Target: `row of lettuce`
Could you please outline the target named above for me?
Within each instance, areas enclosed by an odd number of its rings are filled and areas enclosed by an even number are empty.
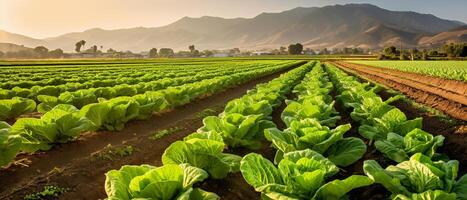
[[[344,107],[352,111],[350,115],[352,119],[360,124],[358,131],[360,135],[368,140],[370,145],[374,145],[376,149],[386,157],[397,163],[396,165],[389,165],[384,169],[376,160],[365,160],[363,166],[364,173],[376,183],[383,185],[392,194],[390,198],[399,200],[412,199],[467,199],[467,175],[458,178],[459,164],[458,160],[450,160],[447,156],[436,153],[436,149],[443,145],[444,137],[440,135],[435,136],[422,130],[422,118],[408,120],[403,112],[390,104],[401,97],[396,96],[384,101],[376,94],[382,87],[372,86],[368,83],[361,83],[354,77],[348,75],[339,69],[329,64],[327,68],[338,94],[336,98]]]
[[[151,65],[147,64],[139,66],[127,67],[129,66],[120,66],[115,68],[109,67],[88,70],[89,67],[79,66],[77,67],[82,70],[71,71],[67,71],[60,66],[58,70],[53,68],[46,73],[37,72],[41,69],[34,68],[32,72],[28,73],[22,73],[20,68],[14,69],[15,73],[11,74],[3,70],[0,73],[1,79],[0,88],[9,90],[16,88],[28,89],[37,86],[67,86],[71,89],[75,88],[84,89],[94,87],[102,87],[125,83],[129,84],[157,79],[166,77],[170,78],[179,76],[180,73],[186,76],[193,75],[199,72],[214,72],[225,67],[229,67],[236,66],[240,67],[245,66],[255,66],[280,64],[287,61],[249,61],[247,62],[232,62],[218,63],[179,65],[171,65],[163,64]]]
[[[103,130],[117,131],[123,129],[125,124],[131,120],[143,120],[149,118],[152,114],[177,107],[190,102],[197,98],[212,94],[244,82],[294,66],[302,62],[295,62],[287,64],[259,69],[217,77],[196,82],[168,88],[157,91],[150,91],[140,95],[119,97],[108,100],[102,99],[98,102],[89,104],[79,109],[71,105],[65,104],[58,104],[39,118],[20,118],[11,126],[4,122],[0,122],[0,166],[8,165],[15,158],[18,153],[32,153],[41,150],[48,150],[56,144],[69,142],[79,137],[81,133],[90,131]]]
[[[0,87],[6,89],[11,89],[15,87],[29,88],[33,86],[60,85],[72,82],[75,83],[84,83],[95,80],[97,75],[101,81],[109,81],[121,78],[144,78],[149,74],[163,76],[167,73],[172,75],[175,71],[186,72],[194,72],[201,70],[214,69],[217,64],[197,65],[186,65],[148,64],[144,64],[142,65],[120,65],[115,67],[106,65],[96,66],[86,66],[78,65],[71,68],[66,66],[47,66],[43,67],[35,66],[29,69],[24,69],[24,67],[15,67],[12,69],[2,69],[0,76],[1,83]]]
[[[242,97],[228,102],[223,112],[217,116],[209,116],[203,119],[203,126],[196,132],[187,136],[183,140],[172,143],[166,150],[162,156],[163,167],[154,167],[145,165],[139,166],[127,165],[118,170],[113,170],[106,173],[106,192],[109,199],[135,199],[139,198],[150,199],[220,199],[217,195],[192,186],[194,182],[200,182],[209,177],[216,179],[223,179],[230,173],[239,171],[242,157],[224,152],[225,149],[244,147],[256,149],[260,147],[263,136],[262,131],[267,128],[276,127],[272,120],[272,109],[279,106],[287,93],[302,79],[304,74],[312,68],[312,64],[307,64],[294,69],[267,83],[258,85]],[[172,171],[164,170],[168,168],[185,172],[174,175]],[[187,166],[194,167],[186,171]],[[186,184],[187,180],[194,180]]]
[[[378,88],[363,84],[334,67],[330,66],[324,70],[320,64],[310,63],[289,72],[266,84],[261,84],[242,97],[228,102],[223,112],[217,116],[209,116],[203,119],[203,126],[182,140],[172,143],[165,151],[162,157],[163,166],[157,167],[146,165],[137,166],[127,165],[118,170],[109,171],[106,175],[106,192],[109,199],[133,199],[137,198],[152,199],[219,199],[218,195],[203,190],[197,186],[207,178],[222,179],[231,173],[240,171],[247,182],[262,194],[262,199],[347,199],[346,194],[353,189],[379,183],[392,193],[390,198],[399,200],[412,199],[467,199],[467,175],[457,180],[458,163],[434,152],[442,137],[438,136],[434,137],[420,129],[421,119],[409,120],[405,118],[394,124],[378,124],[394,115],[393,107],[388,104],[391,100],[384,102],[374,93]],[[335,126],[339,118],[330,93],[336,85],[337,99],[339,103],[352,110],[351,118],[362,124],[358,132],[373,145],[386,156],[399,164],[383,169],[376,161],[370,160],[364,162],[364,175],[353,175],[341,180],[336,178],[341,168],[352,165],[362,158],[367,150],[367,146],[362,139],[354,137],[344,137],[344,133],[350,129],[350,124]],[[277,149],[273,162],[256,153],[250,153],[243,157],[224,152],[226,149],[247,148],[253,150],[260,148],[266,139]],[[286,100],[287,106],[280,117],[287,128],[281,132],[272,121],[272,110],[278,107],[291,89],[297,96],[297,100]],[[405,130],[402,140],[394,141],[386,136],[402,133],[396,130]],[[389,141],[401,155],[395,156],[394,151],[388,152],[383,147]],[[364,102],[368,97],[380,103],[369,106]],[[371,134],[366,131],[367,127],[377,128]],[[390,126],[400,126],[398,129]]]
[[[48,112],[57,105],[62,104],[68,104],[80,109],[86,105],[98,102],[100,98],[110,99],[123,96],[133,96],[151,91],[157,91],[172,86],[177,86],[200,81],[206,79],[213,79],[217,77],[226,76],[233,73],[241,73],[264,69],[265,65],[244,65],[240,66],[235,66],[225,67],[214,72],[208,71],[202,71],[194,74],[190,73],[187,75],[183,73],[176,77],[172,77],[148,79],[153,81],[145,81],[134,84],[123,84],[106,87],[96,87],[92,88],[75,90],[73,84],[69,85],[53,86],[36,86],[30,89],[12,90],[7,95],[8,97],[15,96],[10,99],[0,100],[0,120],[5,120],[17,117],[23,114],[35,111],[42,113]],[[268,67],[275,67],[290,64],[292,62],[283,62],[280,64]]]

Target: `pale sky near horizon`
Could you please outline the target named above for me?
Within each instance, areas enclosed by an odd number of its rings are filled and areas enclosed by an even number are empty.
[[[424,13],[433,14],[441,18],[461,21],[467,24],[467,0],[446,0],[442,1],[436,0],[0,0],[0,29],[37,38],[51,37],[70,32],[82,31],[93,28],[114,29],[136,27],[155,27],[169,24],[185,16],[198,17],[207,15],[228,18],[242,17],[251,18],[263,12],[279,12],[297,7],[319,7],[327,5],[354,3],[370,3],[389,10],[406,11],[413,11]]]

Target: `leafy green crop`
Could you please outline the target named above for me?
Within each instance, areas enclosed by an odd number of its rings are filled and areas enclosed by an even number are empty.
[[[355,175],[349,177],[343,180],[336,180],[329,182],[325,181],[338,172],[338,168],[329,160],[318,153],[308,149],[306,150],[289,152],[285,154],[283,159],[279,162],[277,167],[271,162],[258,154],[252,153],[247,155],[242,159],[240,167],[243,176],[247,182],[255,188],[255,190],[262,193],[263,199],[272,199],[276,200],[283,199],[342,199],[350,190],[372,184],[372,180],[365,176]]]
[[[222,140],[222,137],[216,133],[195,133],[188,136],[182,141],[177,141],[173,143],[167,148],[162,156],[162,161],[164,165],[171,164],[180,164],[187,163],[193,166],[203,169],[208,172],[211,177],[217,179],[225,178],[229,173],[238,171],[238,169],[241,157],[231,154],[223,153],[225,145]]]
[[[388,133],[386,140],[380,140],[375,142],[375,147],[387,157],[397,162],[402,162],[409,159],[410,156],[416,153],[421,153],[429,157],[435,155],[436,148],[443,145],[444,137],[443,135],[434,136],[420,129],[416,128],[411,131],[404,136],[394,133]]]
[[[159,167],[155,167],[147,165],[135,166],[125,165],[119,170],[112,170],[106,173],[105,189],[109,200],[143,199],[172,200],[172,199],[183,200],[214,200],[219,198],[216,194],[208,192],[198,188],[193,187],[194,183],[200,182],[207,178],[208,174],[204,170],[184,164],[181,165],[169,164]]]
[[[6,100],[0,100],[0,120],[4,120],[16,117],[22,114],[34,111],[36,107],[36,103],[33,100],[25,98],[18,97],[14,97],[14,98]]]
[[[381,184],[392,193],[392,199],[402,200],[405,199],[423,199],[446,200],[465,199],[467,196],[467,175],[465,175],[456,181],[459,162],[454,160],[446,161],[433,161],[427,156],[423,155],[420,153],[416,153],[407,161],[402,162],[394,166],[390,166],[384,169],[374,160],[369,160],[365,161],[363,166],[365,174],[377,183]]]

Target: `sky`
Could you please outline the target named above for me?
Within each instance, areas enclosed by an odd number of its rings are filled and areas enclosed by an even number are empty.
[[[229,18],[243,17],[251,18],[263,12],[279,12],[297,7],[319,7],[327,5],[354,3],[370,3],[389,10],[406,11],[413,11],[432,14],[442,18],[456,20],[467,23],[467,0],[0,0],[0,30],[21,34],[36,38],[41,38],[57,36],[65,33],[82,31],[93,28],[113,29],[137,27],[155,27],[169,24],[185,16],[193,17],[214,16]]]

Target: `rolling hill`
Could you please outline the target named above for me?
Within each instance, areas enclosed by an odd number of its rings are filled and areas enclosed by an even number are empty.
[[[25,37],[21,39],[16,38],[13,42],[0,36],[0,42],[7,42],[32,46],[39,44],[43,44],[50,48],[61,48],[67,51],[72,51],[76,42],[82,39],[87,41],[86,46],[97,44],[96,45],[120,50],[145,51],[153,47],[159,48],[170,47],[176,50],[187,49],[188,45],[195,44],[198,49],[223,49],[237,47],[243,49],[252,49],[275,48],[292,43],[300,42],[307,47],[316,48],[352,47],[377,48],[392,44],[396,45],[413,46],[424,43],[431,38],[440,42],[451,37],[436,36],[465,24],[461,22],[442,19],[433,15],[410,12],[391,11],[369,4],[347,4],[330,6],[305,8],[301,7],[278,13],[262,13],[253,18],[240,18],[228,19],[207,16],[198,18],[185,17],[169,25],[155,28],[135,28],[111,30],[105,30],[97,28],[79,32],[66,34],[40,40]]]

